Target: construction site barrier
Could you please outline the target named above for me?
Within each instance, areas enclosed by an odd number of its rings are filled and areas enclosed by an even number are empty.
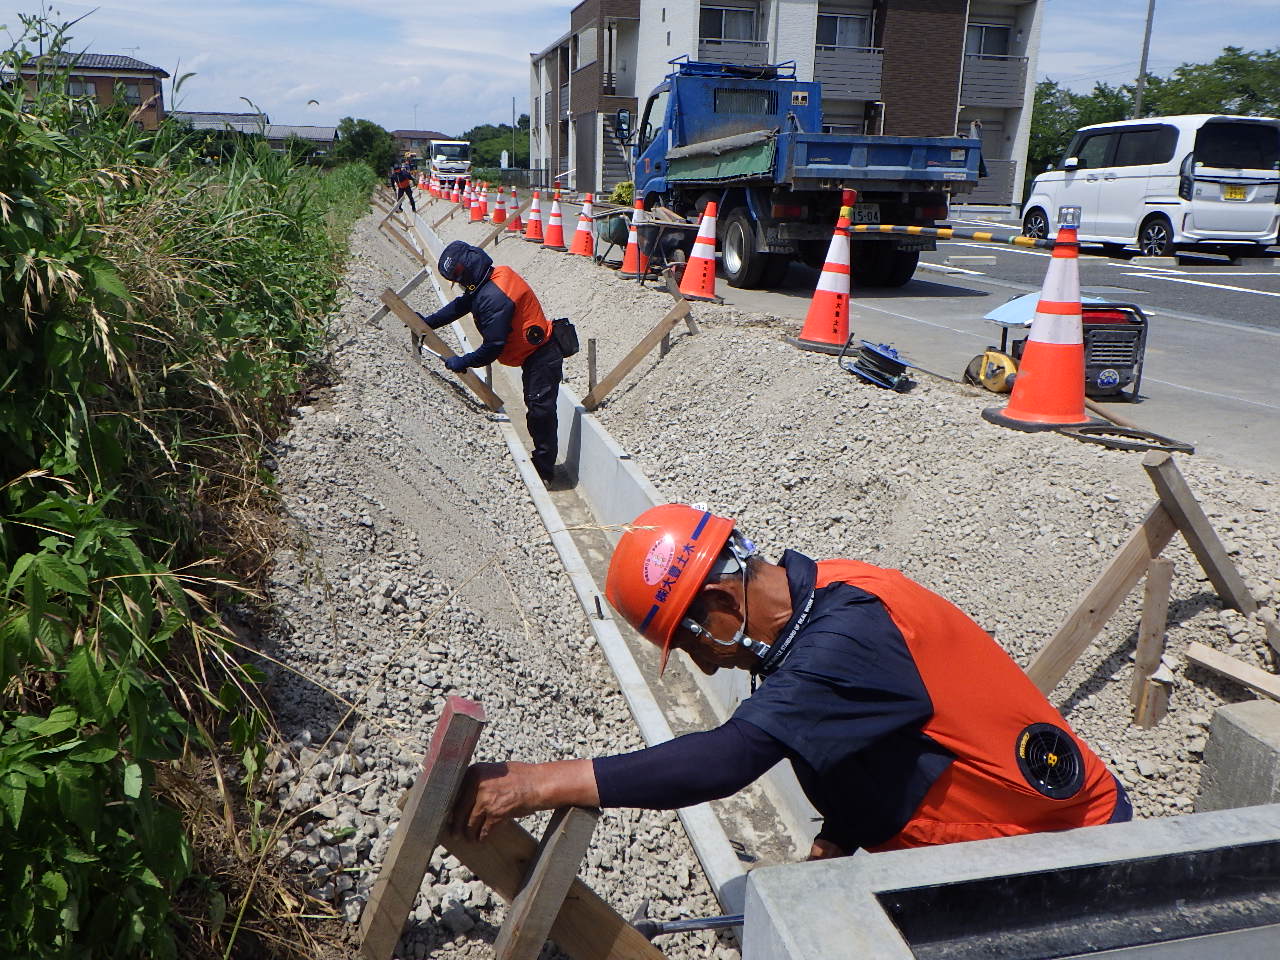
[[[1002,243],[1014,246],[1052,250],[1056,244],[1053,240],[1032,238],[1019,235],[1000,236],[988,231],[972,230],[957,228],[937,228],[881,224],[856,224],[849,227],[850,232],[869,234],[873,233],[906,235],[930,237],[944,240],[957,239],[994,243]]]

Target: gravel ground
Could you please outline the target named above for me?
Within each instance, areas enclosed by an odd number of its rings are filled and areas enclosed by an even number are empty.
[[[417,268],[382,235],[370,215],[354,231],[347,278],[349,293],[334,317],[336,386],[305,407],[272,455],[294,543],[279,551],[271,588],[279,624],[265,645],[274,660],[269,689],[287,748],[273,755],[270,766],[276,799],[299,822],[278,845],[313,894],[356,922],[398,818],[396,801],[413,780],[446,694],[481,700],[490,717],[477,758],[542,760],[634,750],[643,744],[497,429],[441,368],[418,369],[407,353],[403,325],[391,316],[376,330],[364,324],[384,286],[399,287]],[[606,811],[596,832],[583,879],[626,916],[647,896],[657,919],[714,914],[720,911],[676,818],[670,812]],[[506,908],[457,861],[437,850],[398,957],[489,957]],[[737,958],[730,941],[704,932],[665,945],[671,957]],[[431,293],[421,291],[410,300],[421,311],[435,308]],[[526,823],[536,835],[546,820]]]
[[[926,376],[906,395],[880,390],[839,370],[833,358],[797,350],[783,342],[800,324],[710,304],[693,305],[702,333],[688,337],[680,326],[666,359],[655,351],[626,378],[596,414],[663,494],[674,500],[699,500],[734,517],[771,557],[791,546],[815,557],[850,556],[899,569],[951,599],[977,619],[1025,666],[1156,500],[1137,453],[1112,451],[1052,434],[1024,434],[986,424],[979,411],[1004,399]],[[1163,553],[1176,564],[1165,660],[1176,678],[1167,718],[1150,731],[1131,725],[1128,695],[1142,589],[1133,592],[1051,697],[1126,784],[1142,818],[1190,812],[1197,791],[1208,723],[1217,705],[1252,698],[1250,692],[1185,663],[1181,653],[1192,640],[1201,642],[1253,664],[1275,669],[1263,626],[1280,599],[1280,493],[1276,477],[1248,474],[1200,456],[1179,457],[1180,467],[1263,609],[1251,619],[1223,607],[1180,536]],[[643,288],[587,261],[520,242],[501,242],[494,256],[523,273],[552,315],[568,315],[576,322],[585,350],[565,364],[567,381],[579,396],[586,392],[586,339],[597,339],[601,378],[671,306],[667,293]],[[486,230],[450,221],[441,236],[476,241]]]

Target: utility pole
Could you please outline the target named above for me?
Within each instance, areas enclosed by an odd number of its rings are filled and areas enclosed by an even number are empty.
[[[1156,0],[1149,0],[1142,50],[1135,90],[1135,94],[1132,119],[1141,118],[1142,103],[1146,77],[1148,58]]]
[[[517,137],[516,108],[516,99],[513,95],[512,100],[512,139],[511,164],[512,169],[516,167],[516,141]]]

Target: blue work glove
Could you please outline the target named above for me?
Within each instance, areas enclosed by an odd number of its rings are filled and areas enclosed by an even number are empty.
[[[451,371],[455,373],[459,373],[468,368],[461,357],[453,356],[444,359],[445,366]]]

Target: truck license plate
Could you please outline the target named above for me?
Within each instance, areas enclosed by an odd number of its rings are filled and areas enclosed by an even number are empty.
[[[880,212],[878,204],[870,203],[856,203],[851,206],[850,222],[854,224],[880,224]]]
[[[1223,184],[1223,200],[1246,200],[1246,189],[1244,185],[1227,184]]]

